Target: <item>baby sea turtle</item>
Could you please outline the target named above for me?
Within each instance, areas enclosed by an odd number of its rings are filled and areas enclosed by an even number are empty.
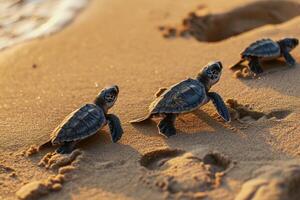
[[[241,64],[245,61],[248,60],[250,69],[253,73],[258,74],[263,72],[259,62],[261,60],[270,60],[278,58],[282,56],[284,57],[288,65],[292,66],[296,63],[295,59],[291,56],[290,51],[296,47],[299,43],[299,40],[295,38],[286,38],[276,41],[274,41],[270,39],[262,39],[255,42],[249,45],[241,54],[241,60],[230,68],[233,68]]]
[[[162,116],[163,118],[158,125],[159,133],[167,137],[169,137],[176,134],[176,130],[174,124],[176,117],[178,114],[190,112],[209,102],[209,100],[212,100],[220,116],[226,121],[230,121],[230,115],[225,104],[220,95],[214,92],[209,92],[210,88],[219,81],[221,75],[222,67],[221,62],[213,62],[204,67],[195,79],[189,78],[178,83],[168,88],[161,88],[156,94],[156,98],[149,107],[149,112],[147,116],[129,122],[134,123],[141,122],[156,116]]]
[[[57,128],[52,132],[50,140],[44,144],[39,148],[51,145],[61,145],[56,151],[63,154],[72,152],[77,142],[93,135],[100,129],[108,123],[111,134],[112,141],[117,142],[122,136],[123,132],[119,118],[113,114],[108,114],[108,110],[113,106],[116,101],[118,96],[119,89],[117,85],[105,88],[99,93],[94,102],[94,104],[87,104],[69,114]]]

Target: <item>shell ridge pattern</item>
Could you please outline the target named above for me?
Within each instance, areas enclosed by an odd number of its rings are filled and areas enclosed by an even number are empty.
[[[259,40],[249,45],[241,54],[243,56],[248,56],[265,57],[275,57],[280,55],[280,48],[278,43],[270,39],[261,39],[263,40]]]
[[[155,100],[150,106],[151,110],[150,110],[152,114],[165,113],[179,113],[188,112],[196,108],[202,103],[206,96],[205,88],[203,84],[196,80],[190,78],[172,86],[160,97]]]
[[[64,120],[57,130],[53,133],[52,140],[53,143],[60,143],[64,142],[80,140],[88,137],[92,135],[103,126],[106,122],[106,120],[103,112],[101,108],[93,104],[87,104],[73,112],[67,117],[65,118],[68,120]]]

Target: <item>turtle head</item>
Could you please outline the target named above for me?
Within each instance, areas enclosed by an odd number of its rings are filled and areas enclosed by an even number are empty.
[[[103,89],[101,91],[96,98],[94,102],[97,105],[101,107],[106,111],[112,107],[115,103],[117,99],[119,93],[119,89],[117,85],[113,85],[113,86],[106,87]]]
[[[289,51],[288,52],[295,48],[299,43],[299,40],[296,38],[285,38],[278,41],[279,46],[280,44],[281,49],[285,49]]]
[[[197,80],[201,82],[205,85],[207,89],[210,89],[210,87],[218,82],[220,78],[222,70],[223,67],[221,62],[219,61],[215,61],[207,64],[198,75],[197,78]]]

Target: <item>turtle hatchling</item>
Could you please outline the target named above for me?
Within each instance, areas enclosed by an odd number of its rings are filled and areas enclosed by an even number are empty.
[[[256,74],[262,73],[263,69],[261,68],[260,61],[263,60],[272,60],[283,56],[285,59],[288,65],[292,66],[296,63],[295,59],[291,56],[290,51],[294,49],[299,43],[299,40],[295,38],[285,38],[277,41],[274,41],[270,39],[262,39],[255,42],[249,45],[241,54],[241,60],[230,68],[233,68],[237,66],[238,66],[248,59],[249,63],[249,67],[252,72]]]
[[[219,81],[221,74],[222,70],[222,66],[221,62],[217,61],[209,64],[203,68],[201,72],[197,75],[196,79],[189,78],[178,83],[168,88],[160,88],[156,94],[156,98],[149,107],[149,112],[147,116],[137,119],[130,121],[131,123],[135,123],[142,122],[149,119],[153,117],[163,117],[158,125],[159,133],[167,137],[169,137],[176,134],[176,131],[174,123],[177,116],[182,113],[187,113],[192,111],[202,106],[207,103],[211,100],[214,104],[218,113],[226,122],[230,122],[230,115],[226,106],[220,95],[214,92],[209,92],[210,88]]]
[[[113,114],[108,114],[108,110],[114,105],[118,97],[119,89],[117,85],[105,88],[98,94],[93,104],[87,104],[69,114],[57,128],[52,132],[50,140],[44,144],[40,146],[40,148],[52,145],[55,146],[57,145],[60,146],[56,151],[57,153],[61,153],[63,154],[72,152],[75,147],[76,143],[97,133],[97,131],[107,124],[109,125],[111,136],[113,142],[117,142],[122,136],[123,132],[119,118]]]

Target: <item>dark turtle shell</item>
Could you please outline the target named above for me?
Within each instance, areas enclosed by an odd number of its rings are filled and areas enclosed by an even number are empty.
[[[68,142],[81,140],[90,136],[94,134],[101,128],[106,124],[106,119],[102,109],[98,106],[94,104],[87,104],[69,114],[57,128],[52,132],[51,136],[51,140],[52,144],[61,144],[64,142]]]
[[[196,80],[192,79],[188,79],[172,86],[157,98],[153,101],[149,108],[151,114],[172,113],[184,113],[189,112],[195,109],[204,103],[206,103],[207,98],[205,88],[203,84]]]
[[[256,57],[265,58],[272,57],[276,57],[280,56],[281,52],[280,51],[280,47],[278,43],[270,39],[262,39],[253,43],[242,52],[241,55],[243,58],[251,56]]]

